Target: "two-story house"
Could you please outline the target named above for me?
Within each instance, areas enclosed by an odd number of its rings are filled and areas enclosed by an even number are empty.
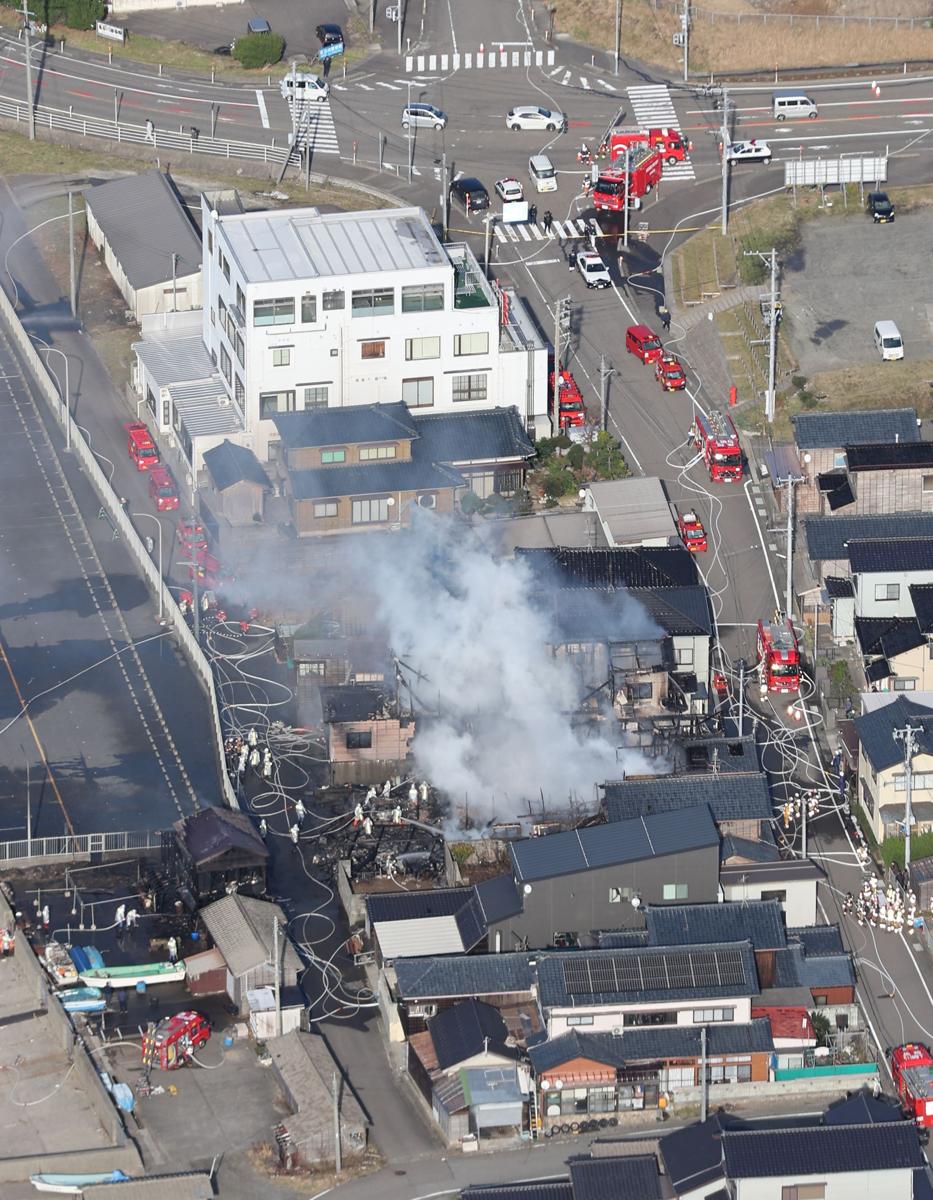
[[[870,823],[874,835],[879,842],[890,836],[903,836],[906,818],[906,774],[903,742],[895,739],[894,734],[909,724],[915,728],[912,782],[912,832],[921,833],[933,831],[933,693],[911,693],[911,698],[893,693],[867,693],[862,696],[862,715],[855,719],[854,726],[858,741],[858,782],[857,799]]]

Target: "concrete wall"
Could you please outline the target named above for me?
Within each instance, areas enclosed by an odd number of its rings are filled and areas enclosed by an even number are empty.
[[[915,584],[919,585],[933,583],[933,572],[917,570],[908,572],[864,572],[860,575],[853,577],[856,595],[856,615],[863,617],[911,617],[915,615],[909,587]],[[900,592],[896,600],[876,599],[876,588],[880,587],[884,590],[891,585],[896,586]]]
[[[739,1180],[734,1183],[736,1200],[782,1200],[785,1187],[810,1183],[825,1185],[825,1200],[873,1200],[879,1196],[887,1200],[912,1200],[912,1171],[905,1169],[800,1176],[789,1174],[777,1177]]]
[[[769,1100],[790,1096],[814,1097],[814,1104],[825,1106],[830,1100],[815,1100],[819,1096],[843,1096],[863,1082],[869,1083],[878,1076],[877,1070],[868,1069],[863,1076],[856,1077],[850,1074],[771,1082],[766,1085],[754,1082],[716,1085],[709,1089],[708,1096],[711,1110],[728,1101],[737,1102],[755,1100],[760,1101],[765,1094]],[[692,1105],[701,1103],[701,1090],[697,1088],[681,1088],[674,1093],[674,1116],[678,1105]]]
[[[786,897],[781,903],[787,925],[792,927],[813,925],[817,923],[817,880],[774,881],[757,883],[753,880],[739,884],[729,884],[724,886],[724,893],[726,901],[737,902],[761,899],[763,892],[784,892]]]
[[[676,1012],[677,1020],[670,1025],[697,1027],[693,1015],[695,1010],[713,1008],[733,1008],[733,1020],[727,1024],[747,1024],[751,1019],[751,998],[747,997],[721,999],[640,1003],[591,1006],[580,1004],[570,1008],[554,1008],[545,1012],[549,1037],[553,1039],[575,1028],[584,1034],[598,1032],[607,1033],[620,1026],[625,1027],[628,1018],[651,1012]],[[580,1020],[592,1019],[592,1024],[580,1026]]]

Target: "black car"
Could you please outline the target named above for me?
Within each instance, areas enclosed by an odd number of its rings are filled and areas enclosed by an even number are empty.
[[[867,195],[867,211],[872,217],[875,223],[885,223],[892,222],[895,218],[895,209],[886,192],[872,192]]]
[[[321,45],[324,46],[336,44],[345,42],[342,29],[339,25],[331,23],[325,23],[316,26],[316,35]]]
[[[451,189],[451,197],[458,201],[468,215],[489,209],[489,194],[484,186],[476,177],[463,177],[453,182]]]

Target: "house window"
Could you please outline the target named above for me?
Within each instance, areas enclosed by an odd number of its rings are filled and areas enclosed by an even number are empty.
[[[693,1010],[693,1022],[702,1024],[722,1022],[730,1022],[734,1021],[735,1010],[734,1007],[724,1007],[720,1008],[710,1008]]]
[[[245,401],[245,387],[242,379],[238,374],[234,374],[234,380],[235,398],[238,405],[243,408]]]
[[[900,597],[900,585],[896,583],[887,583],[885,584],[875,584],[875,590],[874,597],[876,601],[898,601]]]
[[[676,1025],[678,1021],[678,1013],[674,1011],[643,1011],[626,1013],[624,1019],[625,1026],[645,1026]]]
[[[577,1015],[566,1017],[566,1023],[568,1027],[585,1026],[592,1026],[595,1018],[591,1015]]]
[[[210,314],[211,324],[216,326],[216,312],[212,307]]]
[[[433,311],[443,310],[444,304],[444,288],[442,284],[432,284],[408,286],[402,288],[402,313]]]
[[[911,691],[916,690],[916,686],[917,682],[916,678],[898,677],[892,678],[893,691]]]
[[[485,374],[472,374],[468,375],[453,375],[452,398],[454,402],[485,402],[487,398],[487,378]]]
[[[246,302],[245,295],[241,286],[238,284],[236,287],[236,301],[241,313],[245,313],[246,309]]]
[[[355,750],[368,749],[372,748],[372,730],[358,731],[349,730],[346,734],[346,748],[349,750]]]
[[[825,1200],[826,1192],[826,1183],[808,1183],[806,1184],[788,1185],[782,1186],[781,1200]]]
[[[332,290],[323,292],[322,301],[322,310],[329,311],[343,310],[345,306],[345,293],[341,290]]]
[[[650,701],[653,697],[653,690],[651,682],[637,682],[631,686],[632,699],[635,701]]]
[[[232,384],[232,364],[230,356],[225,347],[221,344],[220,351],[220,363],[221,371],[228,385]]]
[[[293,297],[256,300],[253,306],[253,324],[258,327],[262,326],[289,325],[294,323],[295,317],[295,302]]]
[[[914,772],[912,775],[912,788],[914,791],[923,790],[927,790],[933,787],[933,773],[929,772]],[[906,776],[902,774],[894,776],[895,789],[898,793],[906,791]]]
[[[434,381],[431,377],[427,378],[406,379],[402,381],[402,400],[410,408],[433,407]]]
[[[219,251],[219,256],[221,269],[227,281],[230,282],[230,270],[229,263],[222,251]]]
[[[819,1007],[826,1007],[828,998],[826,994],[814,994],[813,998],[816,1006]]]
[[[361,356],[362,360],[385,359],[385,341],[365,341],[360,343]]]
[[[338,502],[335,498],[334,500],[328,500],[316,501],[313,506],[313,519],[335,518],[338,514]]]
[[[312,675],[322,677],[326,676],[326,663],[322,660],[303,662],[298,664],[298,676],[304,676]]]
[[[786,889],[776,889],[772,890],[763,890],[760,894],[761,901],[776,900],[782,903],[786,903],[787,895]]]
[[[317,318],[317,299],[316,295],[306,294],[301,297],[301,321],[306,324],[316,322]]]
[[[394,444],[389,445],[369,446],[363,446],[359,448],[359,457],[360,461],[368,461],[394,459],[396,458],[397,448]]]
[[[244,366],[245,348],[244,340],[239,331],[236,331],[234,341],[235,350],[237,358],[240,364]]]
[[[676,661],[678,666],[692,666],[694,663],[694,652],[692,647],[686,648],[678,648],[676,651]]]
[[[291,360],[291,347],[276,347],[272,349],[272,363],[273,367],[285,367],[290,366]]]
[[[520,470],[507,470],[496,473],[494,485],[495,491],[498,495],[506,496],[512,496],[521,486],[521,474]]]
[[[685,883],[664,883],[662,896],[664,900],[686,900],[688,897],[688,885]]]
[[[347,453],[346,448],[331,448],[321,450],[321,461],[322,465],[342,464],[346,462]]]
[[[620,903],[624,900],[629,900],[632,895],[632,889],[629,887],[611,887],[609,889],[609,903]]]
[[[295,392],[291,390],[260,394],[260,418],[270,418],[277,413],[295,411]]]
[[[922,493],[927,494],[933,492],[933,475],[927,474],[922,476]]]
[[[862,779],[861,784],[861,803],[866,812],[872,816],[874,815],[874,797],[866,781]]]
[[[351,313],[353,318],[383,315],[394,315],[394,289],[367,289],[352,292],[351,303]]]
[[[390,509],[387,498],[372,498],[368,499],[352,500],[351,520],[352,524],[386,523],[389,519]]]
[[[301,388],[304,410],[326,408],[328,405],[329,393],[329,389],[327,385],[308,385]]]
[[[218,295],[218,309],[220,324],[221,328],[226,331],[227,323],[227,308],[224,298]]]
[[[710,1065],[707,1069],[707,1081],[711,1084],[719,1084],[751,1081],[751,1064],[740,1064],[729,1061],[722,1065]]]
[[[432,337],[408,338],[405,342],[405,360],[412,361],[440,358],[440,336]]]
[[[213,233],[211,229],[208,229],[207,234],[207,246],[209,255],[212,255],[213,251]]]
[[[489,338],[487,332],[454,335],[454,356],[464,356],[484,354],[488,353]]]
[[[833,458],[833,465],[834,469],[844,469],[846,466],[846,456],[844,452],[835,452]]]
[[[164,426],[168,426],[171,422],[171,401],[166,399],[162,401],[162,420],[161,424]]]

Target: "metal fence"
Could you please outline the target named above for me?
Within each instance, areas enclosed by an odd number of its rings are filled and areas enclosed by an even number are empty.
[[[126,831],[34,838],[0,843],[0,863],[8,865],[21,861],[54,860],[77,860],[100,854],[121,853],[137,853],[161,848],[161,831]]]
[[[814,14],[747,12],[722,12],[691,4],[690,10],[693,21],[721,22],[740,24],[757,22],[765,25],[785,23],[791,27],[798,25],[810,29],[826,27],[832,29],[844,28],[848,25],[863,25],[869,28],[920,29],[932,27],[929,16],[906,17],[902,16],[855,16],[844,14]],[[651,6],[655,9],[670,9],[679,14],[684,10],[680,0],[651,0]]]

